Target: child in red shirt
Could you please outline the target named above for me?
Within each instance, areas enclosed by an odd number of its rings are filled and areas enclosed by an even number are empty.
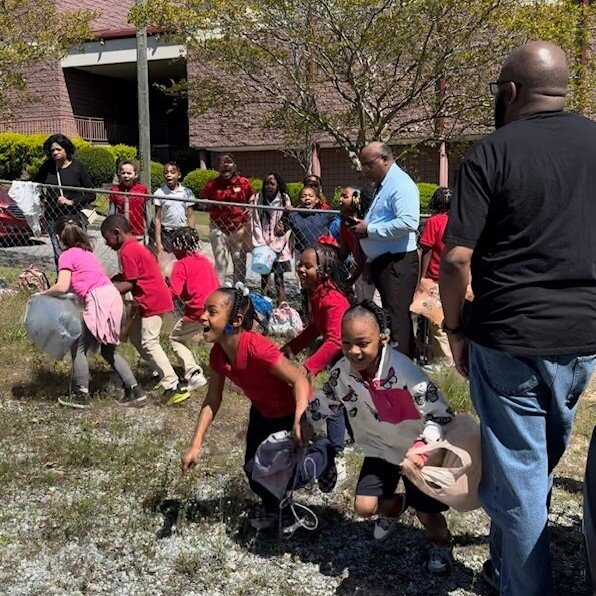
[[[140,196],[130,196],[131,193],[149,194],[147,188],[141,183],[137,181],[138,175],[138,165],[132,160],[124,160],[120,163],[119,170],[119,184],[111,186],[110,190],[115,192],[110,193],[109,198],[110,207],[109,214],[118,214],[126,216],[126,201],[128,198],[128,218],[132,234],[137,237],[144,236],[146,228],[145,219],[145,209],[146,197]]]
[[[238,282],[236,288],[219,288],[207,298],[204,311],[200,318],[204,339],[214,344],[210,354],[211,373],[207,395],[202,407],[191,443],[182,458],[183,473],[191,471],[199,461],[201,449],[205,435],[221,405],[225,380],[227,377],[240,388],[251,402],[248,428],[246,437],[245,470],[248,476],[257,447],[271,434],[280,431],[292,431],[299,444],[303,444],[301,420],[308,404],[311,388],[305,376],[283,356],[279,349],[270,339],[251,331],[254,313],[248,289]],[[263,507],[262,512],[249,523],[258,530],[273,527],[278,519],[280,500],[269,491],[249,477],[250,488],[262,499]],[[335,467],[332,456],[325,466],[320,459],[317,465],[317,474],[326,473]]]
[[[429,203],[429,209],[432,215],[427,221],[419,241],[422,252],[421,278],[428,278],[438,284],[440,262],[444,247],[443,238],[444,232],[448,222],[448,215],[452,193],[449,188],[441,187],[434,192]],[[439,364],[453,365],[453,360],[447,337],[439,325],[428,319],[433,359]]]
[[[178,260],[174,263],[169,283],[173,297],[182,299],[185,305],[184,316],[180,318],[169,335],[170,344],[174,352],[184,364],[187,387],[189,391],[205,385],[207,381],[203,374],[203,370],[197,363],[189,347],[190,343],[202,328],[199,318],[203,313],[206,298],[219,287],[218,281],[214,266],[208,258],[200,252],[201,245],[198,233],[193,227],[183,227],[172,230],[171,239],[173,252]]]
[[[160,378],[160,385],[164,388],[163,401],[168,405],[178,403],[188,398],[189,394],[187,387],[179,387],[179,379],[160,344],[159,340],[162,324],[162,315],[173,310],[173,303],[171,293],[160,272],[157,261],[152,253],[133,236],[129,222],[121,215],[109,215],[102,224],[101,232],[108,246],[119,253],[122,273],[111,279],[121,294],[131,292],[139,308],[139,315],[133,320],[129,338],[131,342],[153,371],[158,371]]]
[[[344,314],[350,305],[347,296],[352,293],[341,275],[342,269],[338,249],[328,244],[318,244],[303,251],[297,269],[298,274],[302,287],[307,290],[308,306],[311,320],[307,327],[295,338],[282,347],[282,352],[289,358],[299,353],[314,343],[319,336],[323,335],[323,343],[304,363],[300,368],[306,378],[311,378],[334,363],[341,355],[342,342],[341,337],[341,322]],[[346,426],[344,415],[340,413],[327,419],[327,435],[334,447],[338,456],[344,451]]]

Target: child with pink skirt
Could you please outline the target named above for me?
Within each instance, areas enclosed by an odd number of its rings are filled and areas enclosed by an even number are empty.
[[[73,367],[73,377],[69,397],[59,397],[59,404],[76,408],[89,408],[89,366],[86,352],[98,346],[102,356],[120,378],[125,388],[125,395],[119,405],[139,407],[144,405],[147,398],[145,392],[137,382],[126,360],[116,352],[123,314],[123,303],[120,294],[105,273],[100,262],[93,253],[89,238],[74,219],[63,218],[57,221],[55,227],[59,244],[63,251],[58,259],[58,278],[55,284],[42,294],[58,296],[72,290],[84,304],[83,330],[81,335],[71,348]]]

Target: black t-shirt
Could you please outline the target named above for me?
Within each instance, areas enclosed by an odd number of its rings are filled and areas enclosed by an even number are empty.
[[[539,355],[596,354],[596,122],[571,113],[556,111],[522,116],[472,146],[461,167],[443,242],[475,249],[472,258],[472,285],[475,297],[471,310],[469,337],[479,344],[515,354]]]
[[[63,196],[73,201],[74,205],[61,205],[57,203],[59,192],[58,188],[46,188],[41,192],[45,203],[46,219],[54,220],[62,216],[75,215],[95,200],[95,194],[88,192],[63,189]],[[75,159],[72,159],[71,164],[67,167],[60,170],[60,183],[64,186],[91,188],[92,184],[87,170],[83,164]],[[50,159],[44,162],[34,180],[40,183],[58,185],[55,162]]]

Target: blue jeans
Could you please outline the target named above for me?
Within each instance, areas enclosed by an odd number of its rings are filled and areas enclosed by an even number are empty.
[[[470,350],[470,389],[473,402],[480,419],[482,440],[482,478],[479,489],[480,500],[491,520],[490,543],[491,556],[502,594],[518,596],[545,596],[553,594],[547,526],[548,500],[552,482],[551,473],[565,451],[571,433],[573,419],[579,398],[589,381],[596,364],[596,356],[516,356],[472,343]]]

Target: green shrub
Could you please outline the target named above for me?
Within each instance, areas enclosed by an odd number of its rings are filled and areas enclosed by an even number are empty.
[[[77,148],[75,156],[86,168],[89,174],[91,181],[93,187],[99,187],[104,184],[112,182],[115,174],[116,164],[113,153],[106,147],[90,145]]]
[[[154,191],[166,184],[163,164],[158,162],[150,161],[151,185],[150,192]]]
[[[303,186],[301,182],[288,182],[287,185],[288,193],[290,197],[293,206],[297,206],[299,202],[299,193]]]
[[[262,179],[258,178],[249,178],[249,181],[251,186],[255,192],[256,193],[261,192],[263,184],[262,183]]]
[[[428,213],[428,204],[435,190],[440,187],[436,184],[427,182],[421,182],[417,184],[420,194],[420,209],[421,213]]]
[[[105,147],[112,152],[117,168],[121,161],[127,159],[131,160],[135,160],[137,156],[137,147],[131,146],[124,144],[117,144],[115,145],[106,145]]]
[[[194,194],[196,198],[199,198],[202,190],[208,180],[215,179],[219,174],[219,172],[215,170],[211,170],[195,169],[186,175],[183,180],[183,184],[189,188]]]
[[[35,173],[45,158],[42,147],[44,142],[48,135],[43,134],[29,135],[24,135],[17,133],[6,132],[0,134],[0,177],[6,179],[19,179],[23,173],[28,171],[28,167],[34,159],[37,163],[37,167],[34,171]]]

